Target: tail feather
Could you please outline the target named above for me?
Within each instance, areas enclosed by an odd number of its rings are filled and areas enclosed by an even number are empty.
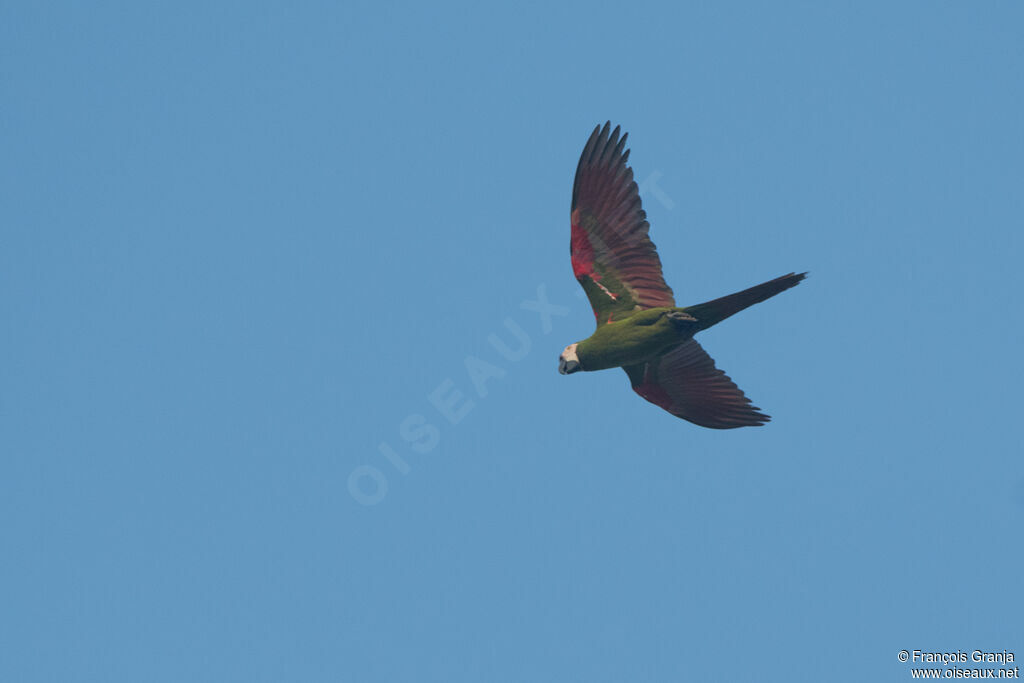
[[[806,273],[791,273],[786,275],[727,296],[704,303],[687,307],[682,310],[696,318],[701,330],[706,329],[750,306],[765,300],[796,285],[806,277]]]

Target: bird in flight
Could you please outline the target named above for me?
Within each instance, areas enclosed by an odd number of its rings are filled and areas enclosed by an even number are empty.
[[[730,295],[697,305],[676,307],[672,290],[663,279],[661,261],[648,235],[648,225],[625,147],[627,135],[607,123],[595,128],[584,148],[576,171],[571,208],[571,258],[574,275],[585,291],[595,314],[597,329],[589,338],[567,346],[559,358],[559,373],[566,374],[620,367],[625,370],[636,394],[676,416],[707,428],[724,429],[762,425],[771,419],[754,406],[693,337],[730,316],[798,284],[807,273],[792,273]]]

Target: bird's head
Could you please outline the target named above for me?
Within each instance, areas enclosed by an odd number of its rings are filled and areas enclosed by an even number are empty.
[[[566,347],[560,355],[558,373],[565,375],[570,374],[583,369],[579,361],[577,354],[577,343],[573,343]]]

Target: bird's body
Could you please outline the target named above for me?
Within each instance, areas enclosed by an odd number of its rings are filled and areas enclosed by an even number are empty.
[[[675,415],[703,426],[721,429],[760,425],[771,419],[752,406],[744,394],[714,363],[692,336],[743,309],[798,284],[806,275],[793,273],[713,301],[682,308],[676,306],[672,291],[663,280],[660,260],[648,234],[648,225],[628,161],[629,150],[624,150],[626,136],[619,137],[618,126],[609,134],[610,122],[594,130],[582,154],[575,179],[571,219],[571,250],[573,271],[592,304],[598,327],[590,337],[567,347],[560,358],[559,370],[564,374],[623,367],[639,395]]]
[[[596,370],[628,366],[646,362],[656,358],[672,347],[691,337],[696,331],[696,324],[693,318],[684,314],[682,309],[667,307],[658,307],[624,314],[620,320],[598,327],[594,334],[577,344],[576,352],[580,364],[587,370]]]

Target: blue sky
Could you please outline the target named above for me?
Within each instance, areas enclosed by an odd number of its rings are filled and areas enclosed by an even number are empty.
[[[14,681],[446,681],[909,680],[898,651],[1024,650],[1020,625],[1024,470],[1020,417],[1024,330],[1020,309],[1024,168],[1024,8],[1012,2],[535,4],[229,3],[5,3],[0,8],[0,308],[5,323],[0,370],[0,679]],[[574,168],[591,128],[609,119],[630,131],[631,156],[668,280],[682,305],[708,300],[797,269],[812,272],[807,282],[701,335],[707,350],[774,421],[760,429],[709,431],[674,418],[634,395],[621,371],[558,376],[560,349],[592,332],[593,318],[570,273],[568,210]]]

